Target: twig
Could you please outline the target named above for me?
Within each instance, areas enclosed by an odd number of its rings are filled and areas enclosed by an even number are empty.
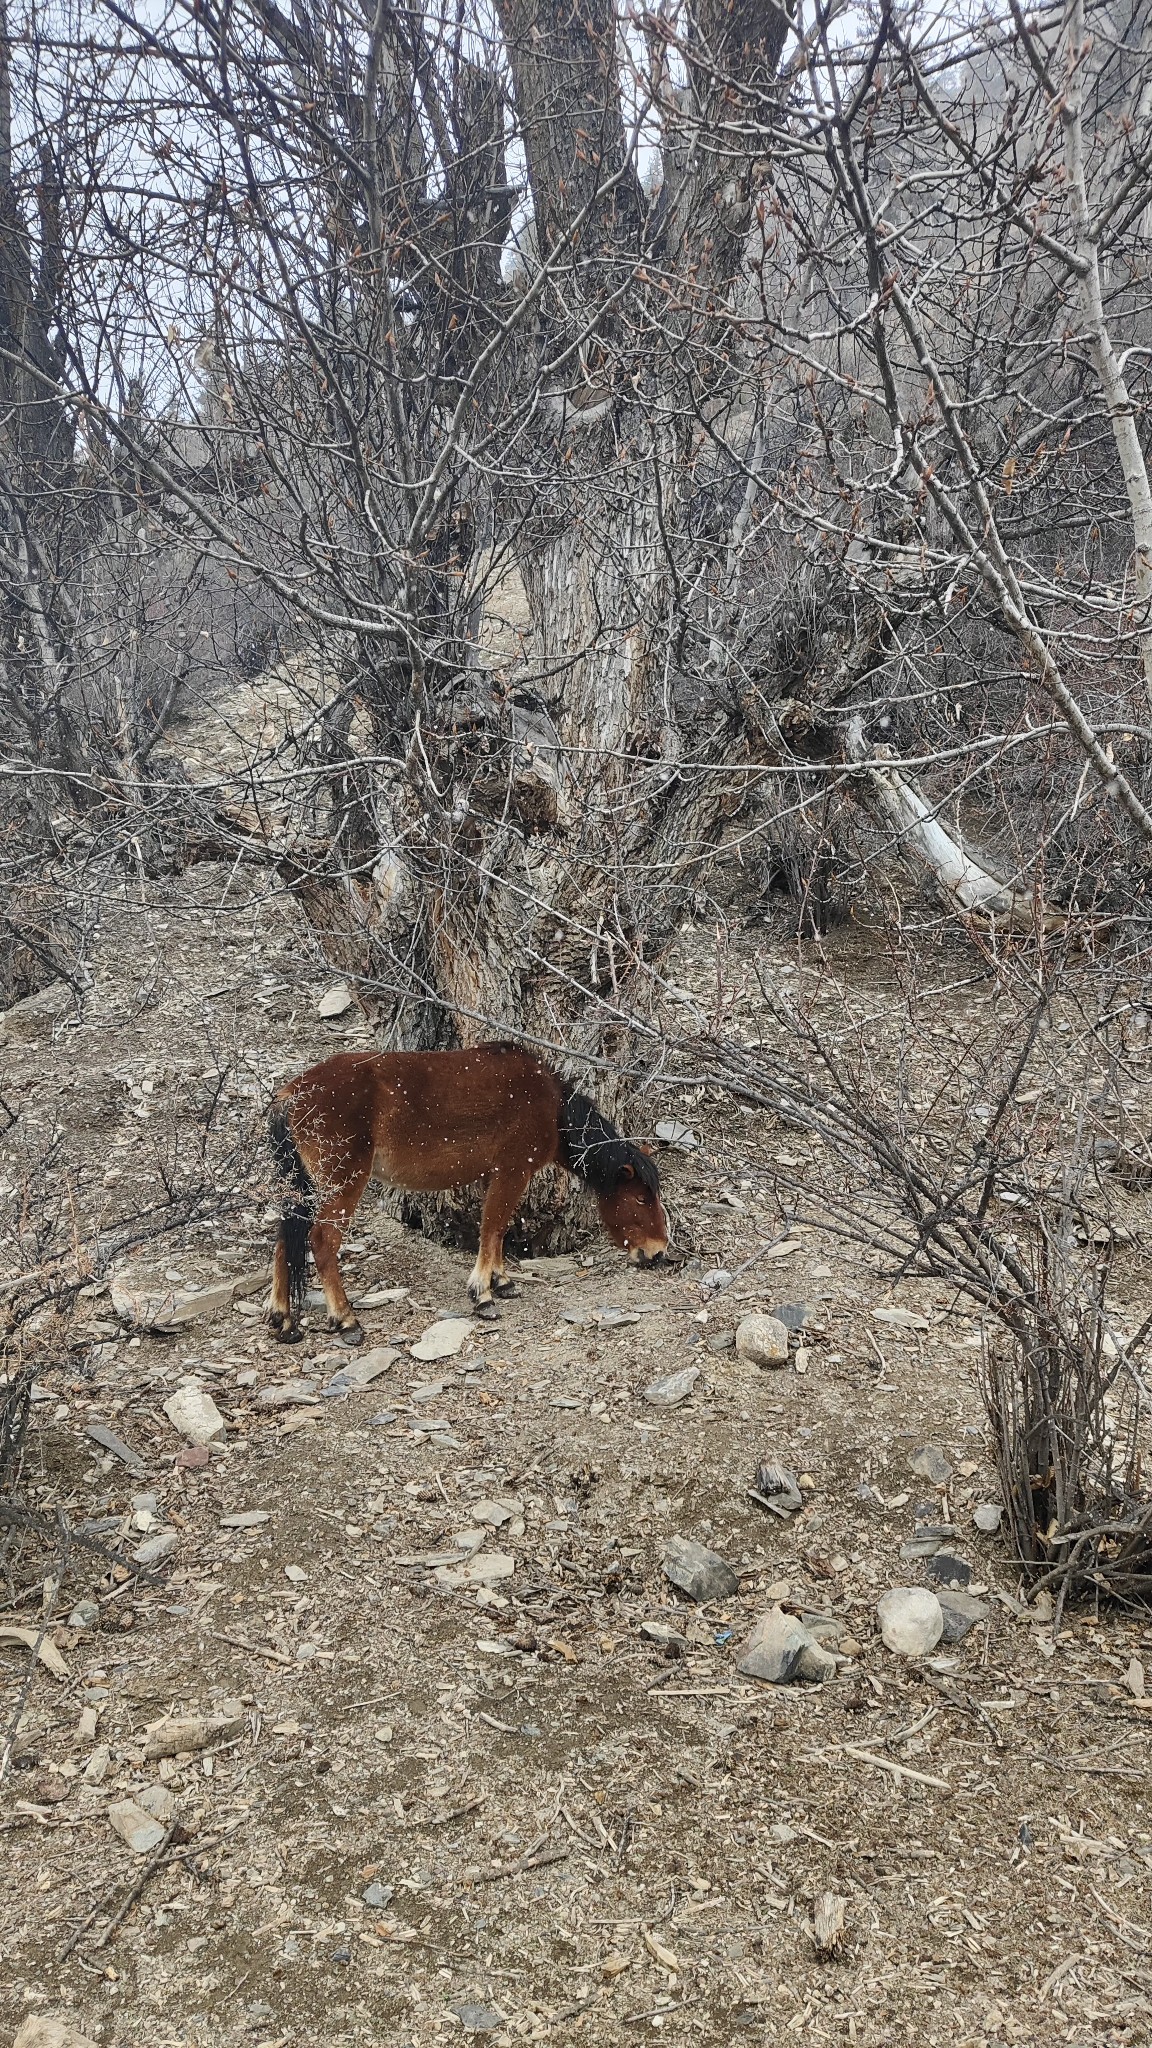
[[[237,1635],[217,1629],[214,1633],[214,1639],[226,1642],[251,1654],[260,1656],[287,1667],[294,1668],[296,1660],[268,1646],[259,1645]]]
[[[918,1771],[889,1759],[872,1755],[861,1749],[841,1744],[841,1752],[857,1761],[886,1772],[896,1777],[913,1781],[951,1793],[955,1789],[949,1781]]]
[[[480,1874],[476,1881],[480,1883],[491,1882],[567,1860],[569,1853],[567,1845],[531,1852],[511,1863]]]

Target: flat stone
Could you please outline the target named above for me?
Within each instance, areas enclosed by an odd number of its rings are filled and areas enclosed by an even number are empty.
[[[160,1784],[151,1784],[138,1793],[136,1803],[147,1813],[167,1827],[176,1815],[176,1802],[174,1794],[167,1786]]]
[[[685,1650],[687,1646],[686,1638],[674,1628],[667,1624],[652,1620],[641,1621],[639,1632],[641,1637],[665,1649]]]
[[[986,1535],[996,1534],[1001,1525],[1004,1509],[997,1503],[982,1503],[975,1508],[973,1515],[973,1524],[979,1532]]]
[[[51,1044],[56,1026],[75,1010],[75,1000],[71,987],[65,981],[55,981],[43,989],[23,999],[0,1014],[0,1043]]]
[[[317,1004],[317,1016],[327,1020],[334,1020],[346,1014],[352,1007],[355,999],[352,990],[344,984],[337,984],[326,991]]]
[[[964,1590],[952,1588],[939,1588],[937,1595],[943,1618],[942,1641],[949,1644],[961,1641],[977,1623],[987,1619],[991,1611],[985,1603]]]
[[[700,1367],[690,1366],[657,1379],[644,1389],[643,1399],[650,1405],[660,1408],[670,1408],[680,1404],[691,1394],[701,1374]]]
[[[361,1895],[364,1904],[376,1910],[381,1910],[389,1904],[394,1894],[394,1886],[375,1880],[364,1889]]]
[[[411,1357],[426,1362],[457,1355],[474,1328],[471,1318],[443,1318],[428,1327],[416,1344],[411,1347]]]
[[[474,1522],[498,1529],[523,1514],[523,1503],[518,1499],[512,1500],[482,1499],[473,1504],[470,1510]]]
[[[91,1422],[86,1427],[86,1435],[104,1451],[123,1462],[133,1473],[143,1474],[145,1467],[138,1454],[125,1444],[105,1425],[99,1422]]]
[[[40,2014],[26,2017],[13,2039],[12,2048],[95,2048],[91,2039],[73,2027],[69,2021],[48,2015]]]
[[[910,1458],[910,1468],[918,1476],[937,1486],[944,1486],[953,1476],[954,1468],[944,1452],[939,1446],[930,1444],[921,1448]]]
[[[774,1606],[755,1623],[738,1661],[738,1669],[745,1675],[773,1684],[786,1684],[797,1677],[817,1683],[835,1675],[836,1658],[823,1648],[797,1618]]]
[[[241,1734],[245,1725],[243,1715],[215,1714],[207,1715],[177,1716],[164,1718],[148,1727],[145,1736],[144,1755],[147,1760],[186,1754],[194,1754]]]
[[[940,1640],[944,1625],[941,1604],[935,1593],[922,1588],[895,1588],[884,1594],[877,1604],[876,1610],[884,1643],[887,1648],[902,1656],[917,1657],[927,1654]]]
[[[134,1854],[140,1856],[147,1855],[163,1841],[167,1828],[132,1799],[127,1799],[110,1805],[107,1810],[108,1823]]]
[[[786,1326],[775,1317],[761,1314],[745,1316],[737,1327],[735,1340],[737,1353],[749,1362],[759,1366],[781,1366],[787,1363],[789,1352],[789,1332]]]
[[[84,1599],[76,1603],[68,1618],[68,1627],[76,1629],[91,1629],[98,1626],[100,1619],[100,1611],[98,1603],[91,1599]]]
[[[965,1588],[972,1578],[971,1567],[962,1559],[947,1551],[939,1551],[926,1563],[926,1575],[935,1587],[942,1586]]]
[[[135,1277],[131,1270],[125,1269],[110,1278],[110,1298],[113,1309],[123,1322],[144,1329],[171,1331],[262,1290],[267,1283],[267,1270],[262,1269],[241,1277],[190,1290],[158,1289],[148,1277]]]
[[[758,1466],[755,1477],[755,1490],[763,1504],[784,1519],[801,1510],[803,1502],[798,1479],[790,1469],[766,1460]]]
[[[689,1151],[699,1148],[699,1139],[691,1127],[676,1119],[666,1119],[656,1123],[654,1135],[660,1143],[677,1150]]]
[[[401,1355],[399,1351],[389,1347],[376,1347],[360,1356],[342,1364],[328,1383],[329,1390],[359,1390],[367,1387],[392,1368]]]
[[[512,1576],[515,1571],[515,1558],[507,1553],[489,1552],[472,1558],[462,1565],[437,1569],[435,1575],[439,1583],[452,1588],[480,1587],[497,1583]]]
[[[929,1318],[908,1309],[899,1307],[876,1308],[872,1311],[873,1319],[887,1326],[919,1332],[927,1331],[930,1327]]]
[[[148,1538],[136,1548],[132,1554],[135,1563],[146,1569],[153,1568],[172,1556],[179,1546],[179,1536],[176,1530],[166,1530],[159,1534]]]
[[[707,1347],[710,1352],[717,1355],[723,1354],[735,1350],[735,1330],[722,1330],[711,1333],[707,1338]]]
[[[699,1604],[731,1597],[739,1590],[740,1577],[723,1557],[698,1543],[675,1534],[664,1543],[663,1568],[666,1577]]]
[[[254,1405],[263,1411],[275,1411],[298,1405],[311,1405],[319,1401],[318,1387],[314,1381],[301,1378],[260,1389],[255,1398]]]
[[[942,1539],[934,1534],[917,1536],[901,1543],[899,1554],[902,1561],[913,1561],[921,1559],[932,1559],[940,1549]]]
[[[462,2003],[449,2008],[455,2015],[463,2030],[476,2033],[492,2032],[502,2027],[504,2023],[504,2014],[496,2009],[470,2003]]]
[[[202,1389],[194,1387],[184,1387],[176,1390],[163,1404],[164,1412],[174,1429],[194,1446],[203,1446],[223,1439],[226,1433],[226,1425],[211,1395]]]
[[[225,1515],[220,1518],[220,1527],[225,1529],[248,1530],[262,1526],[271,1519],[270,1510],[251,1510]]]

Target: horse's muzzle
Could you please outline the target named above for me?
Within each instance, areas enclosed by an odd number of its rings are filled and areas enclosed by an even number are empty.
[[[668,1262],[668,1255],[666,1251],[660,1251],[650,1254],[641,1250],[637,1252],[636,1261],[637,1266],[642,1269],[650,1269],[664,1267]]]

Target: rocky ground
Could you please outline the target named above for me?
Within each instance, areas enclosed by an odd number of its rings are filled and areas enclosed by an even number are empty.
[[[980,1323],[929,1283],[890,1285],[871,1255],[786,1219],[796,1136],[698,1092],[651,1099],[650,1119],[679,1118],[701,1142],[662,1159],[674,1224],[694,1255],[679,1273],[632,1273],[606,1245],[528,1269],[499,1323],[424,1334],[463,1311],[467,1259],[404,1233],[367,1200],[346,1262],[370,1338],[364,1385],[318,1324],[293,1352],[274,1345],[260,1322],[268,1243],[258,1109],[278,1076],[368,1032],[356,1013],[317,1015],[329,977],[307,951],[292,912],[222,869],[202,868],[108,904],[86,1014],[5,1044],[3,1097],[18,1120],[1,1147],[10,1192],[26,1174],[85,1243],[132,1213],[144,1184],[177,1191],[181,1216],[121,1274],[115,1303],[97,1282],[67,1322],[47,1329],[22,1485],[34,1506],[63,1509],[124,1562],[71,1548],[58,1590],[46,1552],[10,1531],[0,1632],[0,1728],[16,1730],[0,1815],[0,2040],[49,2013],[101,2044],[424,2047],[451,2039],[616,2043],[1138,2043],[1152,2038],[1146,1619],[1030,1609],[1000,1537],[973,1519],[998,1493],[976,1376]],[[876,1605],[892,1587],[925,1587],[967,1578],[968,1632],[909,1658],[884,1643]],[[809,1629],[811,1677],[775,1685],[742,1672],[751,1631],[773,1609]],[[734,1346],[743,1319],[778,1308],[794,1325],[787,1364],[759,1365]],[[130,1331],[133,1299],[178,1304],[210,1284],[230,1298],[164,1334]],[[712,1599],[694,1600],[667,1576],[678,1536],[724,1560]],[[197,1446],[168,1412],[181,1389],[211,1396],[220,1430]],[[1132,1324],[1152,1305],[1136,1253],[1113,1281]],[[659,1406],[646,1390],[689,1370]]]

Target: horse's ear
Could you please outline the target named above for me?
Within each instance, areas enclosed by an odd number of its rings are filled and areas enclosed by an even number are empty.
[[[626,1163],[621,1166],[619,1178],[622,1180],[635,1178],[635,1169],[631,1164]]]

